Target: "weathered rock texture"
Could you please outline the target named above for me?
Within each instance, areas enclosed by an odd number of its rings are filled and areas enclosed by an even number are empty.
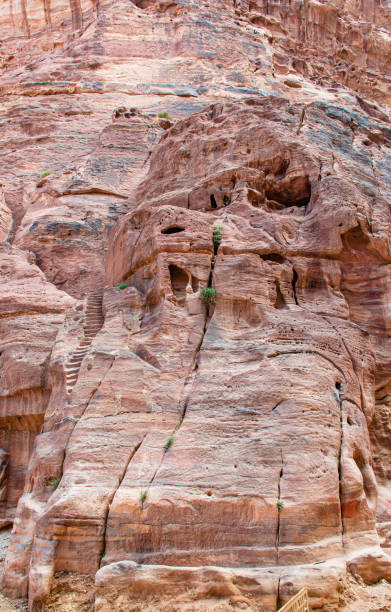
[[[95,576],[95,610],[131,610],[141,604],[159,610],[220,606],[273,610],[306,584],[314,609],[337,610],[348,570],[370,583],[391,578],[391,430],[390,426],[391,158],[390,88],[386,62],[390,55],[389,2],[206,2],[199,0],[44,3],[21,1],[1,4],[2,56],[2,157],[0,207],[1,264],[0,317],[1,335],[0,520],[14,525],[2,585],[10,597],[29,597],[30,610],[42,611],[59,574]],[[166,109],[173,118],[156,115]]]

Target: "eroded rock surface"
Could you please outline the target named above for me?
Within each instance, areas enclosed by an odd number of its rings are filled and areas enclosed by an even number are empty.
[[[195,606],[275,610],[304,585],[308,587],[313,608],[338,610],[348,571],[369,583],[391,578],[390,413],[390,344],[391,134],[386,59],[389,54],[389,6],[387,2],[250,2],[118,2],[1,5],[0,31],[12,10],[13,35],[3,41],[3,161],[0,197],[1,268],[0,315],[1,335],[0,520],[14,525],[2,584],[9,597],[28,597],[31,611],[43,610],[66,575],[75,576],[75,586],[95,579],[95,610],[126,610],[141,604],[167,611],[167,594],[175,610]],[[20,66],[21,52],[30,62]]]

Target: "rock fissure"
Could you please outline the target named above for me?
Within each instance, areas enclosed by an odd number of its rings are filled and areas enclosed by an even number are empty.
[[[328,317],[323,317],[333,328],[337,334],[344,347],[347,354],[348,355],[352,365],[352,369],[356,377],[360,392],[361,404],[361,411],[366,415],[366,406],[361,382],[358,370],[355,361],[351,352],[345,340],[337,328],[333,324]]]
[[[295,269],[293,268],[292,267],[293,277],[292,282],[292,286],[293,294],[296,305],[300,305],[299,304],[297,296],[297,289],[298,275]]]
[[[345,528],[344,521],[343,496],[343,455],[344,433],[343,406],[342,392],[342,388],[340,383],[336,383],[336,388],[338,395],[338,401],[340,417],[340,437],[338,459],[339,488],[339,500],[340,512],[341,532],[342,548],[346,547],[345,546]]]
[[[208,324],[210,320],[209,311],[209,307],[205,305],[204,325],[200,339],[193,356],[190,371],[184,384],[184,389],[183,398],[180,400],[183,406],[178,424],[175,427],[169,437],[173,438],[180,428],[186,415],[188,405],[191,395],[197,373],[199,355],[202,347],[207,330]],[[142,500],[142,508],[147,500],[149,490],[153,484],[156,477],[165,459],[165,452],[163,452],[159,463],[153,475],[145,492],[145,500]],[[213,255],[211,261],[210,271],[208,279],[208,287],[212,287],[213,279],[213,274],[215,262],[215,255]],[[189,386],[189,392],[185,392]]]
[[[305,119],[306,111],[306,107],[305,105],[301,111],[299,121],[296,132],[296,135],[299,135],[303,126]]]
[[[279,556],[281,532],[280,533],[281,527],[281,515],[283,511],[284,507],[284,503],[281,497],[281,485],[283,477],[284,471],[284,463],[283,454],[281,450],[281,466],[278,477],[277,500],[277,516],[276,539],[276,558],[277,566],[279,563]]]
[[[126,462],[122,473],[119,478],[117,487],[113,490],[112,494],[107,502],[107,507],[104,522],[102,549],[100,555],[100,559],[99,566],[101,564],[106,552],[106,541],[107,525],[111,507],[112,503],[117,492],[121,486],[124,479],[126,475],[130,463],[135,455],[142,445],[145,439],[147,434],[145,433],[140,440],[135,446],[132,450]]]
[[[56,472],[51,474],[50,483],[54,478],[57,487],[60,483],[64,474],[64,465],[66,458],[69,445],[75,428],[82,418],[92,398],[99,388],[108,372],[111,368],[114,361],[114,356],[105,374],[101,379],[98,388],[93,389],[88,400],[87,401],[81,414],[78,419],[64,419],[63,422],[69,422],[73,425],[66,438],[61,456],[61,465]],[[31,542],[28,548],[26,561],[27,565],[26,571],[30,571],[33,566],[31,561],[32,547],[33,542]],[[56,546],[56,542],[54,542],[52,536],[48,538],[52,544],[52,555],[54,555]],[[49,556],[45,561],[53,566],[55,562],[54,556]],[[38,489],[38,495],[35,493],[36,501],[42,501],[38,498],[43,493]],[[45,597],[49,594],[46,589],[50,588],[50,584],[46,583],[45,588]],[[44,433],[53,431],[53,427],[44,431]],[[32,490],[32,494],[34,495],[34,490]],[[45,605],[40,603],[37,605]],[[38,601],[41,602],[41,597]]]

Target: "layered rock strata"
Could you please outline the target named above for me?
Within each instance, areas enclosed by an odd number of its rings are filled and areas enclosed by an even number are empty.
[[[388,364],[387,318],[390,222],[387,176],[383,170],[388,154],[388,125],[361,114],[317,102],[305,108],[277,98],[216,105],[169,128],[150,157],[149,170],[134,191],[133,209],[112,229],[108,252],[103,327],[95,330],[71,390],[67,384],[66,347],[75,346],[79,321],[74,319],[59,332],[51,355],[52,387],[43,428],[28,469],[27,486],[20,501],[3,584],[12,595],[29,594],[33,610],[43,605],[55,573],[63,570],[97,575],[96,609],[118,609],[138,599],[145,588],[155,597],[163,585],[181,600],[183,585],[190,585],[197,599],[213,596],[241,597],[272,610],[302,584],[307,584],[314,602],[336,606],[347,564],[369,581],[391,577],[390,559],[380,546],[388,540],[382,524],[389,522],[387,499],[382,499],[381,525],[375,526],[378,489],[372,462],[370,432],[381,456],[384,451],[383,429],[375,425],[388,404],[382,403],[376,412],[374,388],[386,388]],[[374,132],[384,135],[382,144],[367,145]],[[203,296],[208,286],[213,299],[206,305]]]
[[[306,584],[313,608],[338,610],[347,570],[359,575],[368,583],[391,578],[391,549],[389,345],[390,199],[390,124],[388,114],[389,7],[387,2],[220,2],[202,1],[82,3],[3,3],[0,28],[16,28],[3,41],[3,161],[0,198],[1,270],[0,324],[1,328],[0,521],[14,525],[3,581],[4,592],[13,597],[29,597],[30,610],[43,610],[57,577],[64,572],[95,577],[95,610],[124,610],[142,604],[165,610],[171,605],[225,606],[273,610]]]

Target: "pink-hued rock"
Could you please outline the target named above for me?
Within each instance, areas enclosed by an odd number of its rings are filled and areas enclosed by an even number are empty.
[[[0,241],[3,241],[7,239],[12,227],[12,214],[6,203],[3,191],[0,188]]]
[[[133,191],[133,209],[119,221],[109,240],[106,271],[108,281],[103,300],[104,322],[86,301],[82,322],[77,307],[58,337],[50,359],[53,385],[43,430],[30,463],[25,492],[21,500],[6,564],[4,587],[13,596],[28,592],[32,606],[43,605],[56,571],[95,573],[101,564],[115,567],[115,578],[107,580],[119,598],[105,593],[105,580],[97,582],[97,607],[125,605],[121,589],[139,590],[124,561],[150,566],[161,576],[172,566],[186,576],[186,568],[215,566],[218,576],[234,576],[252,566],[260,577],[272,570],[272,586],[252,593],[255,602],[271,610],[304,584],[309,586],[311,600],[336,605],[345,571],[344,554],[366,580],[388,576],[390,558],[380,551],[376,524],[377,484],[372,465],[369,431],[375,408],[374,386],[378,367],[385,368],[387,318],[381,302],[387,299],[385,278],[390,265],[389,238],[390,214],[382,202],[388,188],[374,201],[378,187],[374,174],[362,185],[366,149],[340,134],[346,116],[334,107],[315,103],[306,110],[306,123],[301,122],[301,107],[278,98],[219,104],[171,127],[151,155],[149,166]],[[326,143],[338,134],[342,146],[331,165]],[[215,302],[205,306],[201,290],[208,286],[216,291]],[[368,119],[356,113],[357,132],[368,133]],[[337,562],[334,586],[329,588],[326,567]],[[295,571],[293,567],[321,563],[315,574]],[[149,570],[139,579],[153,592],[153,569]],[[368,548],[381,563],[358,562]],[[204,579],[198,570],[188,575],[200,588]],[[239,588],[223,596],[248,597],[248,590]],[[349,180],[345,177],[344,165],[351,167]],[[186,164],[180,162],[185,146]]]
[[[58,330],[64,322],[67,311],[74,303],[74,299],[47,282],[45,276],[34,262],[34,256],[4,242],[0,246],[1,270],[0,301],[1,372],[0,387],[0,449],[4,456],[0,470],[1,491],[0,520],[5,523],[13,519],[16,506],[25,484],[25,476],[35,437],[41,430],[48,400],[50,395],[51,383],[47,375],[47,366],[54,341]]]
[[[307,585],[312,608],[337,610],[348,570],[369,583],[391,577],[390,418],[390,341],[391,199],[389,102],[390,9],[387,2],[266,1],[140,0],[45,2],[2,3],[0,25],[2,35],[0,213],[0,523],[14,523],[3,579],[3,590],[11,597],[29,597],[30,611],[44,610],[60,572],[95,577],[95,610],[156,609],[222,606],[274,610]]]

